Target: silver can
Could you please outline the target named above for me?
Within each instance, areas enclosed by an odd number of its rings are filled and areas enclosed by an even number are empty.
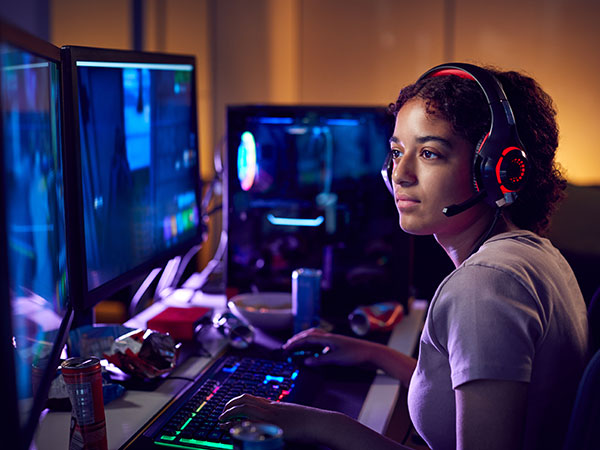
[[[320,321],[320,305],[321,285],[322,271],[318,269],[302,268],[293,271],[292,276],[292,309],[294,328],[294,334],[314,326],[318,325]]]
[[[228,340],[231,346],[238,349],[245,349],[253,342],[255,334],[254,329],[251,325],[243,321],[230,312],[226,312],[214,317],[213,320],[213,324],[221,334],[223,334]]]
[[[275,425],[264,423],[254,423],[245,421],[229,429],[233,442],[234,450],[282,450],[284,446],[282,429]]]

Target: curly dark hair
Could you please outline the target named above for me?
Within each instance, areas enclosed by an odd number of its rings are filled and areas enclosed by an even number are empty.
[[[501,71],[489,67],[485,68],[495,75],[500,82],[512,107],[519,135],[526,151],[531,169],[523,187],[514,203],[504,208],[504,212],[514,224],[521,228],[531,230],[543,236],[547,233],[551,216],[559,201],[563,198],[566,181],[555,159],[555,155],[558,145],[558,127],[556,121],[556,111],[551,98],[533,78],[514,71]],[[416,97],[424,100],[429,114],[438,114],[450,123],[457,134],[467,139],[473,146],[473,151],[490,128],[491,116],[484,93],[475,81],[452,75],[445,75],[422,79],[402,89],[396,102],[389,105],[389,109],[395,116],[405,103]]]

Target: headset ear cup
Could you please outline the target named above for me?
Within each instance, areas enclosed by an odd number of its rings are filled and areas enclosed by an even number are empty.
[[[529,173],[529,162],[524,151],[516,147],[512,147],[504,150],[501,159],[498,163],[497,175],[501,188],[503,192],[517,192],[522,189]]]
[[[389,192],[393,195],[393,184],[392,179],[393,165],[393,161],[392,157],[391,152],[388,152],[385,159],[381,169],[381,175],[386,186]]]

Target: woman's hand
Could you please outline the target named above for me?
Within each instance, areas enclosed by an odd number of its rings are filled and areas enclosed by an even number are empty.
[[[327,420],[336,414],[330,412],[306,406],[281,402],[277,402],[248,394],[244,394],[229,401],[225,406],[224,411],[218,419],[222,422],[221,427],[227,430],[233,426],[238,419],[245,419],[255,422],[263,422],[276,425],[282,429],[285,440],[304,443],[317,443],[323,440],[322,434],[327,432]]]
[[[283,349],[287,352],[304,347],[312,345],[319,345],[330,348],[325,353],[316,358],[312,357],[305,358],[304,364],[311,366],[322,365],[357,366],[370,363],[373,352],[373,346],[380,345],[364,340],[340,335],[327,332],[323,330],[315,328],[311,328],[295,335],[291,338],[283,345]]]
[[[281,402],[276,402],[246,394],[244,394],[229,401],[219,419],[222,423],[222,428],[228,429],[235,425],[235,419],[245,419],[255,422],[263,422],[276,425],[282,429],[284,441],[306,444],[319,444],[334,450],[362,450],[366,449],[389,450],[409,449],[381,435],[344,414],[300,405]]]
[[[404,386],[408,386],[416,365],[416,359],[403,354],[384,345],[357,338],[349,337],[326,332],[320,329],[313,328],[301,332],[289,339],[283,346],[284,351],[289,351],[313,344],[330,347],[328,351],[316,358],[308,357],[303,363],[310,366],[324,365],[355,366],[366,366],[381,369],[391,376],[401,381]]]

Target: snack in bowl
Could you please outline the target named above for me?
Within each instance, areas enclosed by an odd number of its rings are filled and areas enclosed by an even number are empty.
[[[275,292],[259,292],[257,293],[246,293],[237,295],[231,298],[228,302],[228,307],[234,315],[256,327],[266,331],[279,331],[292,327],[292,302],[291,293]]]

